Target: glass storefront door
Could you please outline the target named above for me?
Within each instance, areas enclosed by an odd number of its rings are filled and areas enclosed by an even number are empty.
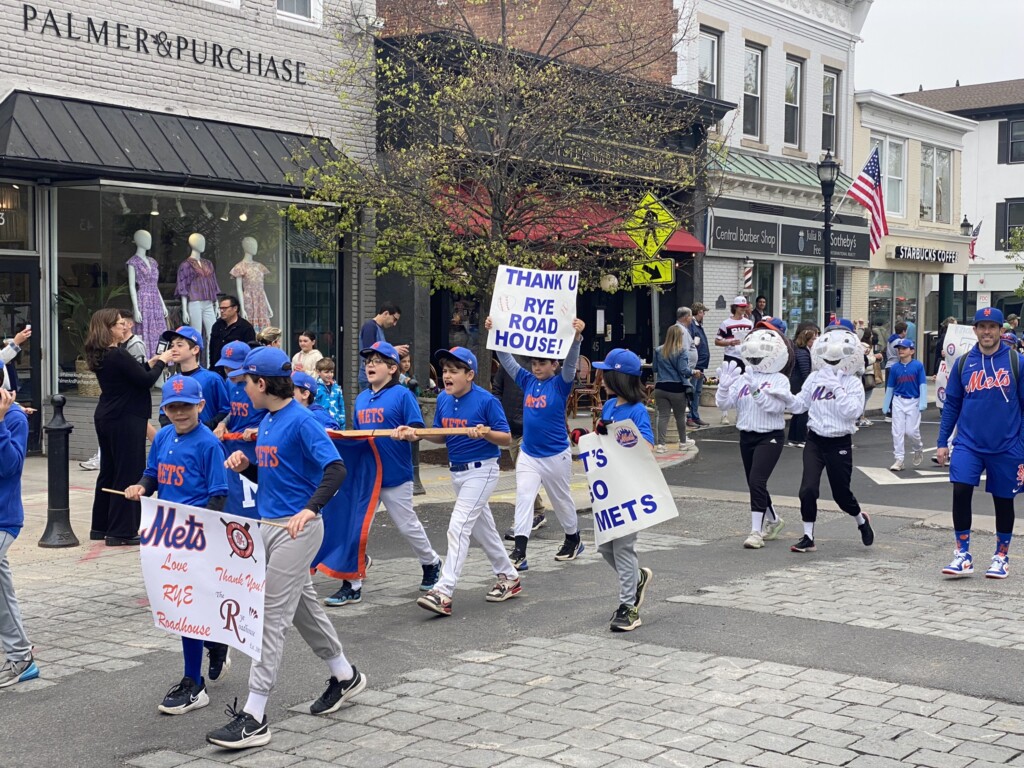
[[[821,279],[822,268],[796,264],[783,264],[783,319],[787,322],[789,334],[794,335],[799,324],[803,321],[812,321],[820,325],[822,321],[820,313]]]
[[[29,451],[36,452],[41,451],[41,367],[39,335],[41,331],[39,312],[40,302],[40,277],[38,261],[0,257],[0,335],[4,344],[27,325],[31,324],[35,335],[23,345],[22,351],[13,361],[17,378],[17,403],[34,408],[37,412],[29,417]]]

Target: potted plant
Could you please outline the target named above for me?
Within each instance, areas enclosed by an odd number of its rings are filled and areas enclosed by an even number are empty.
[[[699,406],[706,407],[712,408],[716,407],[716,397],[718,382],[717,377],[710,377],[705,380],[701,390],[700,401]]]
[[[82,292],[68,288],[61,288],[56,298],[61,318],[60,325],[75,353],[75,366],[79,394],[85,397],[99,397],[101,392],[96,376],[88,367],[84,352],[84,343],[87,335],[92,314],[96,309],[106,305],[111,300],[128,294],[127,285],[119,285],[107,290],[100,288],[95,292],[99,294],[94,301]]]

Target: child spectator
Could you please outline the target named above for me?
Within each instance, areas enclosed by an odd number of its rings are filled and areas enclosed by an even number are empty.
[[[340,385],[335,382],[336,367],[333,359],[325,357],[318,361],[315,366],[318,383],[315,399],[315,403],[324,408],[338,425],[338,429],[345,429],[346,423],[346,418],[344,396]]]
[[[314,401],[318,386],[316,380],[310,374],[297,371],[291,374],[294,387],[294,399],[303,407],[309,409],[316,419],[327,429],[338,429],[339,425],[325,408]]]

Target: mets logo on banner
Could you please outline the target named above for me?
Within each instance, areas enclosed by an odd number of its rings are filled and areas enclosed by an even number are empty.
[[[180,394],[184,388],[184,379],[178,379],[173,382],[172,387],[175,392]]]
[[[615,439],[618,444],[626,448],[631,448],[636,446],[639,441],[638,435],[631,429],[624,427],[615,430]]]
[[[220,520],[225,525],[226,531],[227,542],[232,551],[232,556],[237,556],[242,559],[252,558],[255,563],[256,561],[254,555],[255,545],[252,535],[249,530],[250,526],[248,522],[243,524],[233,521]]]

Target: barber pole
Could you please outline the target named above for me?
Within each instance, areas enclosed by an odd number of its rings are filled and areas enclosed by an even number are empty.
[[[743,267],[743,292],[746,293],[751,292],[753,288],[753,273],[754,265],[752,261],[745,261]]]

